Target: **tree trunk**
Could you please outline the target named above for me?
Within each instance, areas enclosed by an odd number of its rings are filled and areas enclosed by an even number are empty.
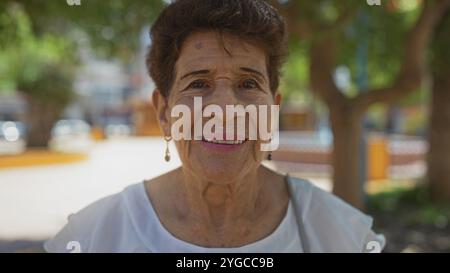
[[[450,203],[450,77],[450,50],[450,11],[447,11],[441,21],[436,30],[432,45],[433,55],[431,66],[433,80],[431,109],[429,129],[429,140],[428,167],[428,180],[432,199],[436,202],[445,202]]]
[[[27,123],[28,127],[27,134],[27,147],[47,147],[49,141],[51,137],[51,130],[54,124],[59,117],[61,111],[56,107],[50,103],[46,103],[38,99],[34,98],[30,96],[27,96],[28,107],[27,116]]]
[[[330,116],[331,125],[333,133],[333,143],[334,145],[332,157],[333,171],[333,193],[335,194],[353,206],[362,209],[364,206],[362,196],[362,186],[360,182],[360,177],[359,168],[361,163],[360,154],[361,116],[362,115],[351,109],[348,104],[344,107],[333,107]]]
[[[430,147],[428,157],[428,174],[431,196],[435,202],[450,202],[450,79],[435,79],[434,85],[432,91],[432,101],[430,121],[429,140]],[[450,70],[447,74],[450,75]]]
[[[319,94],[328,107],[330,116],[330,122],[333,134],[333,151],[331,160],[333,167],[333,193],[341,198],[353,206],[359,208],[363,208],[362,191],[360,180],[359,166],[361,162],[359,157],[362,114],[366,110],[362,104],[344,96],[342,92],[337,88],[331,76],[335,65],[336,44],[335,37],[327,37],[327,39],[316,39],[312,45],[310,51],[310,80],[312,89]]]

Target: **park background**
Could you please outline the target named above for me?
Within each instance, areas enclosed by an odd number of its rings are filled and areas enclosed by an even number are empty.
[[[385,234],[387,241],[386,252],[450,252],[450,0],[384,0],[376,1],[354,0],[271,0],[272,4],[284,15],[288,23],[290,56],[284,68],[280,90],[284,96],[280,118],[280,148],[273,153],[273,161],[263,163],[281,172],[308,179],[323,189],[330,191],[374,217],[375,231]],[[154,86],[147,74],[144,58],[151,42],[148,33],[153,20],[169,1],[157,0],[58,0],[54,1],[24,0],[1,0],[0,5],[0,252],[41,252],[43,241],[56,233],[66,222],[67,216],[101,197],[118,192],[128,185],[157,176],[181,165],[176,155],[168,164],[163,157],[165,147],[151,105],[151,96]]]

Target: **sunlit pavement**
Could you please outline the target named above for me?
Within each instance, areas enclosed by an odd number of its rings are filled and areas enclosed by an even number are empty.
[[[56,233],[66,222],[67,216],[101,197],[118,192],[128,185],[156,176],[176,167],[180,164],[175,152],[172,152],[172,159],[169,163],[164,161],[163,156],[165,145],[161,138],[133,138],[111,140],[99,143],[92,149],[89,160],[81,163],[40,167],[20,168],[0,170],[0,240],[14,240],[18,239],[35,240],[44,239]],[[175,151],[174,146],[171,151]]]
[[[171,149],[172,160],[166,163],[163,158],[165,143],[161,138],[129,138],[110,140],[98,143],[91,151],[89,160],[81,163],[0,170],[0,241],[29,240],[43,240],[55,234],[66,222],[67,216],[100,198],[120,191],[127,186],[159,175],[179,166],[180,162],[176,154],[173,143]],[[325,179],[318,179],[317,183],[326,188],[329,181]]]

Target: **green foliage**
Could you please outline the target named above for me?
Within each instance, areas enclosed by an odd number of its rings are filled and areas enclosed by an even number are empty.
[[[283,68],[280,89],[281,92],[285,101],[290,100],[298,100],[307,103],[311,101],[310,94],[308,89],[309,75],[309,71],[308,67],[309,63],[307,45],[301,42],[297,42],[292,45],[290,49],[290,54]]]
[[[334,35],[338,35],[338,53],[336,65],[349,67],[352,81],[349,88],[346,92],[350,97],[356,95],[358,91],[356,80],[357,70],[357,50],[363,43],[367,44],[367,60],[368,88],[372,89],[391,85],[399,70],[403,55],[403,50],[407,33],[415,23],[421,11],[421,5],[412,3],[421,3],[412,0],[408,1],[398,1],[396,9],[386,1],[380,6],[370,6],[364,1],[339,1],[333,0],[301,1],[295,2],[291,1],[281,1],[290,4],[289,9],[296,8],[298,16],[290,19],[294,21],[306,22],[308,27],[331,29]],[[283,84],[283,92],[292,98],[297,97],[306,98],[304,87],[308,85],[303,80],[304,75],[308,75],[306,63],[306,69],[300,69],[299,65],[306,57],[307,51],[302,48],[309,41],[299,41],[297,36],[291,34],[291,57],[285,69]],[[423,102],[424,96],[416,93],[405,100],[405,104]],[[316,30],[312,38],[319,35],[330,35],[330,33],[325,34]],[[303,60],[296,61],[291,59],[299,57]],[[348,15],[346,20],[339,21],[341,17],[346,17]],[[297,72],[297,78],[293,77]]]
[[[368,87],[375,88],[385,86],[391,83],[399,70],[407,31],[411,28],[417,18],[420,9],[417,8],[407,12],[391,11],[386,8],[379,7],[377,8],[365,5],[359,9],[357,17],[341,35],[340,53],[338,62],[349,67],[354,78],[357,73],[356,60],[356,52],[358,47],[363,43],[367,43],[368,61]],[[361,16],[364,16],[366,21],[362,21]]]
[[[81,5],[77,6],[69,6],[64,0],[58,1],[40,1],[18,0],[8,0],[21,4],[29,15],[32,20],[33,25],[37,33],[52,33],[61,35],[70,40],[78,40],[79,38],[76,34],[80,32],[86,34],[92,47],[99,56],[107,58],[116,57],[125,62],[129,61],[135,54],[140,42],[139,38],[143,27],[150,24],[164,6],[164,1],[160,0],[135,0],[131,1],[123,0],[112,0],[108,1],[98,0],[81,0]]]
[[[51,102],[60,107],[64,107],[73,99],[74,95],[72,89],[72,76],[76,61],[74,45],[67,40],[63,38],[47,33],[37,36],[33,31],[31,22],[28,16],[24,10],[20,5],[10,5],[4,12],[0,13],[0,49],[0,87],[7,88],[11,90],[18,89],[25,94],[39,100]]]
[[[50,35],[72,44],[79,43],[85,36],[92,48],[100,57],[109,58],[115,57],[126,63],[132,60],[140,44],[140,35],[144,26],[149,26],[164,6],[164,0],[138,0],[134,1],[118,0],[112,0],[107,2],[100,0],[81,0],[81,6],[69,6],[66,1],[12,0],[3,0],[0,4],[0,15],[8,16],[11,9],[20,9],[27,18],[30,24],[19,24],[22,26],[31,27],[30,31],[40,37]],[[3,37],[14,36],[15,28],[10,25],[3,25],[0,30]],[[15,17],[16,21],[20,19]]]
[[[21,92],[55,108],[57,110],[61,111],[75,99],[75,94],[72,89],[72,75],[63,67],[53,64],[43,68],[39,76],[31,81],[20,81],[18,87]]]
[[[415,205],[424,206],[428,204],[429,200],[428,191],[426,187],[422,186],[418,186],[413,188],[395,187],[387,191],[372,195],[369,196],[368,200],[369,208],[376,210],[385,211],[394,211],[400,208],[400,206],[407,205]]]
[[[107,58],[116,57],[126,63],[133,60],[140,44],[140,35],[143,27],[150,24],[165,4],[163,0],[139,0],[135,1],[115,0],[106,2],[98,0],[82,1],[80,6],[69,6],[66,1],[54,1],[4,0],[0,4],[0,90],[15,90],[18,85],[27,86],[47,74],[46,68],[58,66],[67,78],[77,65],[76,46],[85,36],[92,49],[101,57]]]
[[[371,213],[375,213],[379,212],[384,213],[396,213],[400,214],[405,210],[410,212],[406,220],[410,225],[425,224],[430,224],[438,226],[442,226],[447,225],[447,223],[450,218],[450,205],[435,204],[430,200],[428,187],[424,185],[419,185],[412,188],[396,187],[388,191],[368,196],[368,206],[367,206]]]
[[[297,1],[297,5],[298,11],[299,16],[313,25],[317,26],[321,26],[325,27],[334,25],[339,16],[344,13],[360,8],[366,5],[364,1],[356,0],[338,1],[334,0],[326,0],[304,1],[291,0],[286,2]]]

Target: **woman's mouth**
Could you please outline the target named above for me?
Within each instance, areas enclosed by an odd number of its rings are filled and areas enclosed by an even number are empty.
[[[241,144],[245,142],[245,140],[216,140],[214,139],[209,141],[205,139],[202,140],[209,143],[210,143],[226,145],[237,145]]]
[[[210,140],[203,138],[201,142],[203,147],[213,150],[226,152],[239,150],[247,140],[218,140],[214,139]]]

